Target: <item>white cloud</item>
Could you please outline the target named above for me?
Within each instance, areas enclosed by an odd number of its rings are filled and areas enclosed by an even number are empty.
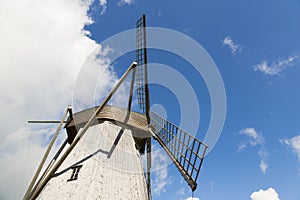
[[[153,185],[153,194],[156,195],[160,195],[162,192],[166,192],[166,188],[168,184],[169,180],[168,179],[168,172],[167,168],[164,168],[155,172],[155,179]]]
[[[246,148],[248,146],[245,144],[241,144],[238,148],[238,152],[239,152]]]
[[[267,167],[268,169],[268,163],[267,165],[264,159],[262,159],[259,166],[262,172],[265,173],[266,173]]]
[[[181,187],[177,192],[177,194],[181,196],[185,195],[185,191],[184,187]]]
[[[88,57],[82,66],[79,76],[77,77],[75,85],[73,91],[73,109],[77,110],[81,110],[95,106],[101,103],[102,101],[107,95],[115,84],[118,79],[111,66],[108,66],[110,62],[109,55],[113,50],[108,47],[105,48],[99,47]],[[115,94],[112,98],[116,98]],[[121,89],[124,87],[122,86],[119,88]],[[126,95],[128,96],[129,91]]]
[[[251,146],[255,146],[259,145],[260,147],[260,151],[259,149],[258,154],[261,160],[259,166],[260,170],[265,174],[266,173],[269,166],[267,162],[266,161],[268,156],[268,152],[266,150],[264,146],[265,140],[262,133],[258,132],[252,127],[247,127],[249,128],[245,128],[238,132],[240,133],[238,134],[245,135],[250,138],[249,143]],[[238,152],[246,148],[248,146],[245,144],[239,145]]]
[[[296,55],[292,55],[285,59],[281,59],[277,61],[270,64],[269,65],[267,61],[262,61],[262,62],[254,66],[254,71],[260,71],[266,74],[271,75],[276,75],[278,74],[287,68],[294,65],[295,60],[298,58]]]
[[[159,196],[162,192],[166,192],[166,187],[172,183],[172,178],[168,173],[168,164],[170,163],[170,159],[169,158],[166,154],[163,149],[159,149],[157,146],[153,145],[152,150],[152,162],[153,164],[152,169],[154,176],[154,180],[152,184],[152,190],[154,195]]]
[[[134,0],[120,0],[118,4],[121,5],[127,4],[130,5],[134,3]]]
[[[298,157],[299,163],[300,161],[300,135],[296,136],[290,139],[280,140],[280,142],[285,144],[289,146],[294,151]]]
[[[264,139],[261,133],[258,133],[254,128],[250,127],[251,128],[246,128],[241,130],[239,133],[243,135],[246,135],[251,138],[250,144],[253,146],[256,146],[258,144],[262,144],[264,143]]]
[[[201,200],[199,198],[195,197],[190,197],[185,200]]]
[[[279,196],[275,189],[271,188],[266,189],[268,190],[263,190],[261,189],[258,191],[253,192],[250,197],[251,199],[252,200],[280,200],[279,197]]]
[[[0,50],[1,54],[0,65],[0,89],[1,93],[0,102],[0,111],[6,115],[0,115],[0,135],[2,139],[0,143],[1,180],[0,187],[0,199],[21,199],[32,177],[51,134],[55,127],[42,125],[27,125],[26,121],[32,119],[59,119],[67,105],[72,103],[72,91],[75,79],[82,65],[87,57],[98,46],[94,41],[87,37],[88,32],[83,30],[85,25],[93,22],[86,14],[92,1],[72,0],[46,0],[42,1],[22,0],[0,1],[0,24],[1,28],[0,35]],[[114,72],[107,72],[105,76],[110,82],[115,82]],[[60,133],[59,140],[65,138],[65,133]],[[103,6],[106,1],[102,1]],[[105,63],[99,67],[104,67]]]
[[[99,0],[99,3],[102,8],[101,15],[102,15],[106,12],[107,6],[107,1],[105,0]]]
[[[259,164],[260,169],[264,174],[266,173],[269,166],[267,162],[266,161],[268,157],[268,153],[265,148],[263,144],[262,143],[261,148],[258,153],[261,159],[260,166]]]
[[[224,37],[223,44],[223,45],[228,46],[230,49],[232,54],[235,55],[236,52],[241,51],[241,46],[234,43],[234,42],[230,36],[229,36],[225,38]]]

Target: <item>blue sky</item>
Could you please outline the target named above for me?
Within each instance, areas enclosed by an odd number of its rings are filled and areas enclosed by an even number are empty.
[[[91,32],[91,37],[99,42],[114,34],[134,27],[134,23],[141,14],[146,13],[148,26],[162,27],[172,29],[183,33],[193,38],[205,48],[216,64],[222,76],[226,90],[227,100],[227,116],[222,134],[216,146],[206,159],[200,176],[198,189],[194,195],[202,200],[217,199],[249,199],[252,193],[261,189],[266,190],[273,187],[281,199],[296,200],[300,198],[300,178],[299,173],[300,163],[296,153],[297,149],[291,145],[291,138],[298,136],[300,132],[299,122],[300,112],[300,94],[297,89],[300,84],[299,74],[300,38],[300,28],[299,24],[300,14],[300,1],[289,1],[191,1],[187,2],[179,1],[137,1],[119,6],[117,1],[108,2],[106,11],[102,16],[95,12],[91,13],[95,22],[85,28]],[[168,166],[168,175],[173,179],[162,191],[159,195],[155,194],[153,199],[184,199],[192,195],[182,178],[173,166]],[[180,61],[171,61],[171,56],[157,56],[156,52],[149,52],[149,60],[165,64],[178,66]],[[200,106],[205,108],[201,114],[201,120],[209,120],[210,112],[205,109],[210,106],[210,101],[204,100]],[[209,98],[207,91],[202,85],[196,89],[204,98]],[[203,130],[207,129],[207,121],[202,128]],[[168,116],[172,115],[172,111],[168,110]]]
[[[1,47],[0,70],[0,87],[2,95],[0,99],[0,111],[7,114],[1,116],[0,162],[3,168],[0,177],[0,199],[20,199],[45,148],[45,138],[50,138],[53,127],[32,126],[25,123],[30,119],[59,119],[66,105],[72,104],[72,91],[80,68],[90,53],[104,40],[118,33],[135,27],[135,22],[143,14],[147,14],[147,26],[168,28],[185,34],[201,44],[209,54],[218,68],[225,86],[227,101],[227,110],[225,124],[217,144],[205,159],[194,197],[204,200],[238,200],[242,199],[261,200],[300,200],[300,95],[299,91],[300,57],[300,0],[275,1],[267,0],[252,0],[204,1],[194,0],[186,2],[176,0],[170,1],[115,0],[111,1],[65,1],[55,0],[49,1],[15,0],[0,2],[0,24],[3,29],[0,34]],[[174,68],[189,81],[198,97],[201,116],[197,137],[202,138],[208,127],[211,115],[211,104],[208,90],[203,79],[186,60],[170,53],[157,50],[149,50],[149,62],[160,63]],[[154,200],[167,199],[187,199],[193,195],[184,180],[172,164],[166,168],[153,174],[152,187]],[[178,103],[175,97],[165,89],[151,85],[151,104],[159,104],[164,107],[170,120],[180,124]],[[134,52],[115,61],[113,71],[103,75],[103,88],[109,89],[114,81],[120,77],[134,57]],[[164,156],[156,155],[159,162],[164,162]],[[99,96],[106,93],[101,90]],[[11,188],[20,188],[12,192]],[[100,65],[105,65],[106,59]]]

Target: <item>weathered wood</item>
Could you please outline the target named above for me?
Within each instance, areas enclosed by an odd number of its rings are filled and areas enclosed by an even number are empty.
[[[195,191],[197,187],[197,180],[204,158],[206,150],[209,147],[201,141],[196,138],[178,127],[174,124],[163,118],[157,114],[152,112],[151,119],[152,125],[149,130],[153,136],[157,141],[164,149],[179,171],[186,181],[190,187],[192,191]],[[178,137],[178,131],[181,132]]]
[[[148,200],[146,185],[143,166],[139,152],[135,147],[135,142],[132,136],[132,131],[129,129],[125,129],[117,124],[106,121],[105,122],[89,127],[86,133],[78,143],[42,191],[39,197],[40,200],[56,200],[61,199],[65,200],[84,199],[97,199]],[[72,177],[74,170],[77,166],[81,166],[77,179],[67,182]]]
[[[136,62],[133,62],[126,71],[113,89],[100,106],[99,106],[91,117],[85,125],[77,135],[76,137],[72,143],[59,160],[53,167],[51,170],[42,182],[41,181],[40,187],[38,187],[36,191],[35,191],[30,199],[32,200],[36,199],[44,187],[52,177],[54,174],[64,161],[80,140],[86,132],[90,126],[96,118],[97,115],[99,114],[109,101],[113,95],[117,90],[121,84],[125,79],[131,70],[136,67]]]
[[[23,199],[26,200],[29,198],[29,195],[33,187],[35,182],[39,175],[49,154],[59,133],[62,127],[62,125],[65,119],[70,108],[68,106],[61,120],[59,125],[56,130],[52,139],[45,153],[39,166],[25,194]]]
[[[54,120],[29,120],[28,123],[59,123],[62,121]],[[63,123],[66,123],[66,121],[63,121]]]
[[[38,186],[39,188],[40,183],[44,180],[45,177],[48,173],[52,167],[55,163],[57,159],[63,150],[66,145],[67,145],[67,141],[68,141],[66,138],[65,140],[62,144],[57,152],[53,158],[50,162],[49,164],[42,175],[33,188],[30,194],[31,197],[32,195],[35,191]]]

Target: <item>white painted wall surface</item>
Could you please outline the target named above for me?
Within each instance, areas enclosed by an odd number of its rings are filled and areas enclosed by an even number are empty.
[[[39,199],[46,200],[90,199],[113,200],[144,200],[148,199],[143,168],[139,152],[136,150],[134,141],[130,130],[125,129],[116,147],[108,159],[108,155],[112,148],[115,140],[121,128],[118,126],[106,121],[107,122],[90,127],[83,137],[70,154],[57,172],[61,172],[78,162],[78,165],[83,165],[79,172],[78,179],[73,181],[66,181],[71,177],[73,170],[71,169],[67,170],[63,173],[51,179],[42,192]]]

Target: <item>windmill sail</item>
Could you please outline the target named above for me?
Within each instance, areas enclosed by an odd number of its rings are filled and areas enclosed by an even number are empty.
[[[148,79],[147,58],[146,37],[146,22],[145,15],[143,15],[136,23],[136,60],[137,64],[135,76],[136,80],[136,86],[137,90],[136,91],[137,95],[138,103],[143,114],[145,114],[148,120],[150,121],[149,110],[149,98]]]
[[[154,131],[154,137],[158,142],[165,150],[178,169],[193,191],[197,189],[197,183],[196,183],[200,170],[205,154],[206,150],[208,146],[199,140],[188,133],[184,131],[175,125],[154,112],[151,112],[151,124]]]
[[[133,79],[132,84],[135,78],[137,98],[139,106],[143,114],[145,114],[148,124],[150,124],[150,111],[149,113],[150,107],[149,93],[148,82],[148,74],[147,57],[146,34],[146,17],[144,14],[136,23],[136,61],[137,65],[133,72]],[[151,160],[151,137],[149,137],[141,140],[146,140],[147,152],[147,185],[148,195],[151,199],[151,180],[150,176]]]

